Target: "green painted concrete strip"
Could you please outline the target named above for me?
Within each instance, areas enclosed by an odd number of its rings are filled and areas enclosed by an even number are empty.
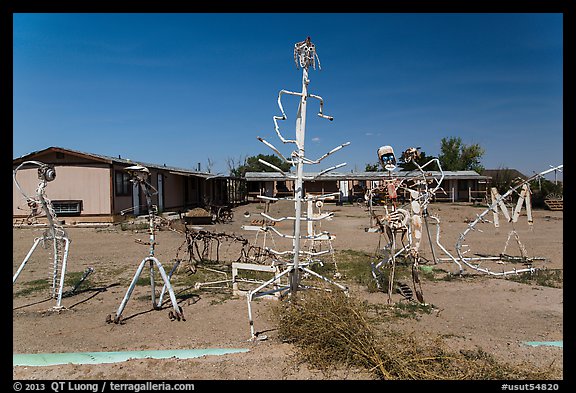
[[[524,342],[524,344],[531,346],[548,346],[563,347],[563,341],[527,341],[529,342]]]
[[[153,350],[110,352],[87,352],[65,353],[49,353],[27,354],[13,354],[13,366],[46,366],[62,364],[98,364],[122,362],[131,359],[140,359],[144,358],[161,359],[174,358],[181,359],[196,358],[209,355],[221,355],[233,353],[248,352],[248,349],[208,348],[206,349],[168,350]]]

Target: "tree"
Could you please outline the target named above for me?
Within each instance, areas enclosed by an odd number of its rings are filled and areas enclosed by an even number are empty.
[[[491,186],[496,188],[499,194],[503,194],[513,187],[513,184],[517,182],[518,178],[517,174],[518,172],[512,169],[508,168],[499,168],[493,176],[492,174]]]
[[[419,155],[416,159],[406,163],[399,160],[396,165],[402,170],[405,171],[410,171],[418,169],[415,163],[421,166],[425,165],[426,163],[435,158],[436,157],[430,156],[426,156],[425,152],[421,151]],[[377,163],[367,163],[365,167],[365,172],[375,172],[383,170],[383,169],[378,161]],[[438,164],[435,161],[424,168],[427,171],[439,171]]]
[[[436,157],[430,156],[426,156],[426,153],[423,151],[421,151],[416,159],[408,162],[407,163],[403,162],[399,162],[398,165],[403,171],[411,171],[417,169],[416,163],[420,166],[424,165],[431,160]],[[433,162],[424,168],[425,171],[440,171],[436,162]]]
[[[365,167],[365,171],[368,172],[376,172],[378,171],[380,166],[379,163],[375,163],[371,164],[372,163],[367,163]]]
[[[260,155],[247,157],[244,161],[244,164],[237,167],[232,170],[230,167],[230,159],[228,163],[229,165],[230,175],[236,176],[243,177],[246,172],[274,172],[275,170],[267,165],[263,164],[259,161],[261,159],[277,167],[286,172],[290,170],[291,165],[275,155],[268,155],[258,154]]]
[[[208,156],[207,161],[206,168],[208,173],[211,173],[214,163],[214,161],[209,157]]]
[[[468,170],[473,170],[479,173],[483,172],[484,168],[480,163],[480,159],[484,153],[484,149],[479,144],[465,145],[460,137],[451,137],[449,138],[442,138],[441,143],[441,153],[438,158],[443,169],[451,171]]]
[[[226,163],[228,168],[229,174],[229,176],[237,177],[241,177],[240,170],[241,167],[246,165],[246,163],[247,157],[242,158],[242,156],[241,156],[236,160],[231,157],[226,158]]]
[[[530,184],[531,191],[532,207],[545,208],[545,204],[544,200],[549,196],[558,196],[562,197],[563,193],[563,184],[564,183],[560,182],[556,184],[549,180],[543,178],[538,180],[532,180]]]

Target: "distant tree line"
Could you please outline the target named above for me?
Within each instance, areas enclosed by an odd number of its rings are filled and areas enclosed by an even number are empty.
[[[441,145],[439,157],[427,156],[425,151],[420,151],[419,157],[414,160],[418,165],[422,166],[431,160],[437,158],[443,170],[452,171],[473,170],[479,173],[483,172],[485,168],[481,165],[480,161],[485,151],[479,144],[474,144],[468,145],[464,143],[460,137],[441,138]],[[408,171],[418,169],[414,162],[401,162],[397,156],[398,166],[402,170]],[[377,171],[381,169],[379,163],[367,163],[365,169],[367,171]],[[440,170],[435,162],[426,167],[427,170]]]
[[[290,171],[291,165],[284,161],[276,155],[269,155],[259,154],[256,156],[248,156],[243,159],[234,160],[233,158],[228,158],[227,163],[230,176],[239,177],[244,177],[246,172],[274,172],[274,169],[260,161],[261,160],[265,161],[273,165],[286,172]]]
[[[468,145],[464,143],[460,137],[446,137],[441,139],[440,153],[438,157],[428,156],[425,151],[420,151],[419,157],[414,160],[418,165],[422,166],[433,159],[437,158],[443,170],[448,171],[456,171],[473,170],[482,175],[485,169],[481,163],[485,150],[477,143]],[[263,164],[260,160],[267,162],[286,172],[290,171],[291,165],[287,163],[277,156],[272,154],[268,155],[259,154],[255,156],[248,156],[238,159],[228,158],[227,163],[230,176],[244,177],[246,172],[274,172],[275,170],[267,165]],[[550,194],[562,195],[563,189],[562,182],[556,184],[545,179],[537,179],[530,182],[533,204],[538,205],[543,204],[543,200]],[[491,179],[493,186],[497,188],[500,193],[504,193],[519,180],[512,170],[502,168],[496,178]],[[414,162],[405,163],[400,160],[400,152],[396,152],[397,166],[402,170],[409,171],[418,169]],[[365,164],[365,172],[375,172],[383,169],[379,162]],[[425,170],[436,171],[440,170],[434,161]]]
[[[484,149],[478,144],[465,145],[460,137],[441,138],[441,154],[437,157],[443,169],[449,171],[472,170],[482,174],[484,167],[479,163],[484,153]],[[289,171],[292,166],[274,154],[269,155],[259,154],[256,156],[248,156],[238,159],[228,158],[227,163],[230,176],[243,177],[246,172],[273,172],[276,170],[264,164],[259,160],[263,160],[279,168],[284,171]],[[426,155],[425,151],[420,151],[420,156],[414,160],[421,166],[436,157]],[[412,162],[405,163],[399,160],[398,167],[402,170],[413,170],[417,169],[416,165]],[[382,169],[379,162],[366,164],[365,171],[378,171]],[[427,170],[439,170],[435,162],[426,167]],[[401,157],[397,157],[397,161]]]

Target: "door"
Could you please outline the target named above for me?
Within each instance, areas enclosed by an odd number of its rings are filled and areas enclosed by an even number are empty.
[[[348,201],[348,191],[349,193],[348,186],[348,181],[344,180],[339,182],[340,199],[341,203],[343,201]]]
[[[163,175],[159,172],[157,176],[158,192],[158,213],[162,213],[164,209],[163,198]]]
[[[132,201],[133,207],[134,215],[139,216],[141,211],[140,208],[140,187],[138,183],[139,182],[133,182],[133,191],[132,189],[133,203]]]

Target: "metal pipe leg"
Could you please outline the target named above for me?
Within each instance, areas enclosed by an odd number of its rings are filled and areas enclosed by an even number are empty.
[[[316,272],[305,267],[301,267],[302,270],[307,272],[325,281],[338,287],[343,290],[347,295],[348,292],[348,288],[328,278],[321,275]]]
[[[396,257],[395,259],[396,254],[392,253],[391,266],[389,275],[388,290],[388,298],[387,300],[388,304],[391,304],[392,300],[393,285],[394,281],[395,267]],[[392,250],[394,250],[396,245],[395,240],[395,235],[392,236],[394,236],[392,242]]]
[[[64,256],[63,254],[62,265],[59,287],[57,302],[55,308],[61,308],[61,303],[62,299],[64,282],[67,263],[67,259],[68,255],[70,240],[67,238],[62,238],[62,239],[65,243]]]
[[[159,261],[154,257],[149,258],[154,261],[156,264],[158,268],[162,278],[164,282],[164,286],[166,286],[169,292],[169,295],[173,306],[174,312],[175,312],[177,316],[183,317],[182,313],[180,312],[174,292],[169,279],[163,267]]]
[[[173,274],[176,270],[180,263],[180,259],[179,261],[178,259],[168,274],[168,279],[172,279],[171,278]],[[158,302],[159,306],[160,305],[162,304],[164,295],[167,288],[167,287],[166,283],[164,283]]]
[[[13,284],[14,284],[25,265],[38,245],[42,238],[36,238],[31,248],[23,261],[17,271],[13,277]]]
[[[252,291],[249,291],[246,296],[247,300],[248,312],[249,321],[250,329],[250,333],[251,335],[250,340],[255,340],[256,336],[254,326],[254,322],[252,316],[251,304],[253,293]]]
[[[257,337],[255,333],[254,326],[253,318],[252,317],[251,304],[254,294],[258,293],[262,289],[278,280],[283,276],[293,270],[292,266],[289,267],[277,276],[276,274],[273,278],[262,284],[258,287],[252,290],[248,291],[247,295],[246,295],[248,307],[249,325],[250,323],[251,340],[253,340]]]
[[[425,210],[424,220],[428,238],[434,263],[435,264],[439,263],[438,262],[435,252],[429,228],[428,221],[427,219],[428,215],[427,211]]]
[[[151,297],[152,305],[153,309],[157,310],[160,309],[161,304],[157,304],[156,301],[155,285],[154,272],[154,262],[151,258],[150,256],[149,261],[150,280],[151,292]]]
[[[51,294],[51,298],[56,298],[56,286],[58,273],[59,257],[58,239],[54,237],[52,237],[53,249],[53,268],[52,277]]]
[[[129,299],[137,281],[142,272],[143,268],[145,264],[149,258],[147,257],[141,262],[137,270],[127,291],[117,311],[114,321],[117,324],[120,320],[121,315]]]
[[[274,277],[262,284],[258,287],[248,293],[257,294],[260,290],[273,283],[276,283],[281,277],[290,272],[294,269],[293,268],[292,265],[285,270],[279,274],[274,276]],[[270,292],[278,292],[278,290],[274,290]]]

